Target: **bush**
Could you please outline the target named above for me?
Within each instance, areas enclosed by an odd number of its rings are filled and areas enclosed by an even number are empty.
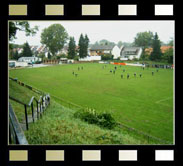
[[[59,54],[57,56],[58,59],[63,58],[67,58],[67,55],[63,53]]]
[[[133,58],[134,61],[138,61],[138,59],[137,58]]]
[[[95,110],[87,109],[85,110],[81,110],[76,112],[74,115],[76,118],[80,118],[82,120],[91,124],[95,124],[98,125],[103,128],[111,129],[115,128],[117,124],[114,119],[111,115],[112,114],[106,113],[96,113],[96,111]]]
[[[103,54],[105,55],[101,55],[101,60],[113,60],[113,55],[109,54]]]
[[[79,61],[79,57],[77,56],[75,56],[74,59],[75,61]]]

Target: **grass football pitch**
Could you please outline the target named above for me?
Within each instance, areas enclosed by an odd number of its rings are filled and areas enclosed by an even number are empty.
[[[123,66],[117,66],[115,74],[109,70],[114,70],[115,65],[109,64],[86,63],[84,64],[77,64],[61,65],[38,68],[31,68],[12,70],[9,71],[9,75],[22,81],[36,88],[49,93],[58,99],[62,99],[66,101],[71,102],[85,108],[86,107],[92,108],[99,112],[110,112],[116,121],[129,127],[130,127],[154,137],[167,141],[171,144],[173,143],[173,69],[161,69],[157,72],[155,68],[143,69],[141,67]],[[152,71],[154,71],[154,75],[152,77]],[[129,79],[127,79],[127,74],[129,74]],[[142,77],[138,76],[141,72]],[[122,72],[124,68],[126,72]],[[73,73],[77,74],[77,78]],[[123,78],[120,77],[123,73]],[[77,70],[79,66],[80,70]],[[136,72],[136,78],[134,75]],[[83,70],[80,68],[83,67]]]

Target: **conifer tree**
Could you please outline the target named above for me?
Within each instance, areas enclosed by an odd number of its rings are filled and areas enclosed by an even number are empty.
[[[153,49],[153,50],[150,56],[150,59],[154,61],[160,60],[162,55],[161,48],[161,42],[160,41],[157,33],[155,33],[152,45]]]
[[[85,43],[84,40],[83,34],[81,34],[79,40],[79,56],[80,58],[84,58],[85,57],[84,44]]]
[[[85,48],[84,46],[85,54],[85,58],[88,54],[88,49],[89,43],[89,39],[86,33],[84,40],[85,42]]]
[[[79,44],[79,54],[80,58],[83,58],[87,56],[88,54],[89,39],[87,35],[86,34],[84,38],[83,34],[80,35]]]
[[[27,41],[23,46],[23,52],[21,53],[21,57],[32,57],[33,55],[33,54]]]
[[[17,49],[13,55],[13,59],[18,60],[19,56]]]
[[[68,58],[70,59],[74,59],[76,55],[76,46],[75,42],[74,37],[70,37],[69,45],[68,50]]]

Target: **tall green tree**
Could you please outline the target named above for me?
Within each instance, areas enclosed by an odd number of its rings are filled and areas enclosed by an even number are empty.
[[[85,42],[83,34],[81,34],[79,40],[79,45],[78,43],[79,47],[79,56],[80,58],[84,58],[85,56]]]
[[[46,45],[47,49],[48,47],[49,52],[51,52],[52,56],[55,56],[57,52],[63,48],[65,43],[67,42],[68,36],[68,35],[64,27],[60,24],[54,24],[50,26],[49,27],[44,29],[41,35],[41,43]]]
[[[154,35],[153,34],[150,30],[149,32],[141,32],[137,33],[137,34],[134,40],[134,45],[137,46],[142,47],[144,51],[146,48],[147,48],[152,46],[153,40]]]
[[[86,33],[84,40],[85,46],[84,48],[85,52],[85,58],[88,54],[88,50],[89,44],[89,39]]]
[[[48,54],[48,59],[51,59],[51,55],[49,51]]]
[[[19,55],[22,57],[32,57],[33,55],[33,54],[27,41],[23,46],[23,50],[21,54]]]
[[[18,60],[19,56],[19,54],[17,50],[13,53],[13,59]]]
[[[70,37],[69,45],[68,50],[68,58],[70,59],[74,59],[76,55],[76,46],[75,42],[74,37]]]
[[[152,45],[153,50],[150,56],[150,59],[154,61],[160,60],[162,56],[161,47],[161,41],[160,41],[157,33],[155,33]]]

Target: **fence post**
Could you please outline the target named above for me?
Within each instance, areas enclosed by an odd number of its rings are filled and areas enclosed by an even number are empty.
[[[38,108],[39,110],[38,105],[38,101],[36,101],[37,105],[37,121],[39,118],[39,113]]]
[[[32,111],[32,117],[34,123],[34,112],[33,103],[33,101],[31,105]]]
[[[27,107],[28,106],[24,105],[25,109],[25,114],[26,126],[27,131],[28,129],[28,122],[27,111]]]
[[[43,105],[44,99],[43,98],[45,97],[42,97],[42,110],[44,114],[44,106]]]
[[[42,117],[42,113],[41,102],[39,102],[40,106],[40,119]]]

